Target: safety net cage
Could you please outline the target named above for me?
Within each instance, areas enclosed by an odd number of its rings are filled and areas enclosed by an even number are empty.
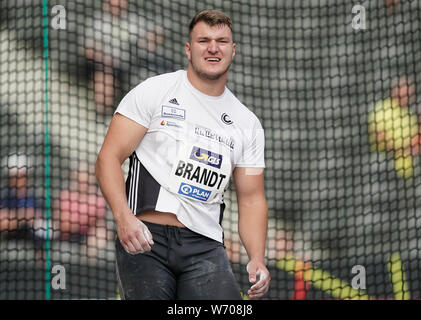
[[[0,299],[119,299],[115,269],[115,225],[112,214],[99,189],[95,175],[95,162],[116,106],[130,89],[149,77],[187,68],[184,44],[188,41],[188,25],[194,14],[203,9],[220,9],[231,16],[237,49],[226,86],[259,118],[265,131],[265,189],[269,209],[266,260],[272,279],[267,299],[421,299],[420,265],[421,223],[420,111],[421,43],[421,13],[419,1],[379,0],[370,1],[318,0],[211,1],[161,0],[44,1],[4,0],[0,3],[0,158],[1,162],[0,209]],[[248,258],[237,232],[238,216],[235,189],[232,182],[224,197],[226,205],[223,223],[226,250],[244,298],[250,285],[246,268]],[[128,165],[126,161],[122,168],[127,177]]]

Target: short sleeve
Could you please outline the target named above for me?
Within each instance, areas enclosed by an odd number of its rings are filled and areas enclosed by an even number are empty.
[[[119,113],[134,121],[147,128],[149,128],[150,124],[153,114],[153,105],[150,103],[146,103],[145,94],[147,89],[143,82],[141,83],[126,94],[121,101],[114,113]]]
[[[242,153],[236,165],[238,167],[243,167],[264,168],[265,166],[264,154],[265,144],[264,130],[259,122],[256,117],[256,122],[254,127],[248,132],[244,132],[243,136],[244,138],[244,144]]]

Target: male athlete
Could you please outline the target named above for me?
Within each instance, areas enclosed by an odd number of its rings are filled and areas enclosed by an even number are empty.
[[[259,298],[265,295],[269,286],[270,276],[264,262],[267,227],[267,206],[264,190],[264,137],[263,130],[257,117],[235,98],[229,89],[225,87],[229,67],[234,57],[236,46],[233,42],[231,18],[215,9],[198,12],[191,22],[189,40],[184,47],[189,62],[188,69],[152,77],[139,84],[124,97],[116,110],[97,160],[96,173],[102,191],[114,215],[117,228],[116,253],[118,278],[121,297],[127,299],[242,299],[223,245],[223,231],[221,225],[224,208],[223,194],[233,173],[238,202],[239,218],[239,233],[250,260],[247,266],[251,287],[247,292],[250,298]],[[130,156],[129,174],[125,185],[121,165]]]

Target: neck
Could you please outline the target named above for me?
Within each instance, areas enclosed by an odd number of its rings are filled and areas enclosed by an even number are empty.
[[[225,90],[225,86],[227,78],[227,72],[219,78],[215,80],[204,79],[199,76],[196,72],[194,72],[193,68],[189,65],[187,72],[187,77],[192,86],[201,92],[207,95],[212,96],[219,96],[223,94]]]

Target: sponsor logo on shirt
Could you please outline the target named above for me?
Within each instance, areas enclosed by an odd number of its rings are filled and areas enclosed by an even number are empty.
[[[183,195],[189,197],[202,201],[207,201],[211,194],[211,191],[200,188],[189,184],[183,183],[181,183],[178,193]]]
[[[163,117],[174,118],[180,120],[185,120],[185,109],[177,108],[175,107],[162,105],[161,110],[161,116]]]
[[[182,126],[176,123],[171,121],[164,120],[160,122],[161,126],[166,126],[171,127],[182,128]]]
[[[217,133],[210,129],[196,125],[194,130],[195,134],[223,144],[227,145],[230,149],[234,149],[234,140],[231,138],[223,136]]]
[[[233,123],[233,122],[228,114],[224,113],[221,116],[221,118],[222,122],[228,125],[234,124]]]
[[[208,150],[194,146],[191,153],[190,158],[191,159],[205,164],[219,169],[221,166],[223,157],[220,154],[214,153]]]
[[[174,98],[170,100],[169,103],[176,104],[174,105],[179,105],[179,104],[176,98]]]

